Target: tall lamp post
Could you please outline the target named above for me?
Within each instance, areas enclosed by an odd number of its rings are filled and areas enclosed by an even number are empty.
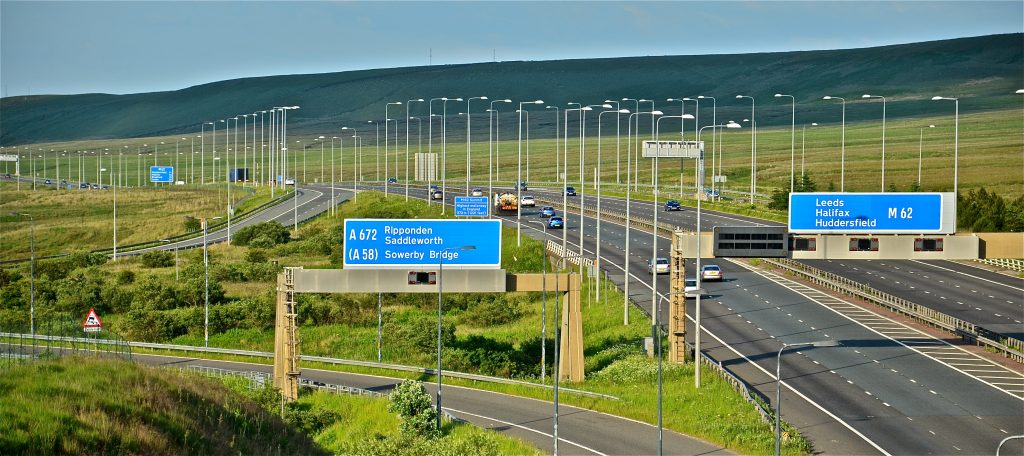
[[[602,151],[601,118],[604,114],[612,112],[616,113],[617,125],[620,114],[629,114],[629,110],[625,109],[602,110],[598,115],[598,156],[597,160],[598,166],[598,170],[596,178],[597,194],[596,249],[595,255],[599,264],[601,260],[601,215],[602,187],[601,189],[602,178]],[[596,296],[600,301],[600,291],[601,287],[598,287]]]
[[[388,122],[392,120],[389,115],[388,109],[393,105],[400,106],[404,103],[399,101],[397,102],[390,102],[386,104],[385,109],[385,183],[385,199],[388,195],[389,191],[388,192],[390,178],[389,176],[388,153],[389,149],[388,134]],[[396,135],[396,168],[397,166],[397,133]],[[395,121],[397,126],[397,118]],[[395,176],[397,179],[397,171]]]
[[[839,346],[839,342],[834,340],[821,340],[823,341],[803,342],[788,344],[784,342],[777,354],[777,366],[776,371],[777,385],[775,411],[775,455],[779,456],[781,449],[781,430],[780,425],[781,401],[781,356],[783,351],[790,348],[810,346],[815,347],[834,347]]]
[[[494,154],[494,144],[495,140],[500,140],[497,129],[494,126],[500,127],[500,116],[494,105],[494,104],[499,102],[508,103],[512,102],[509,98],[490,101],[489,117],[489,121],[491,125],[489,125],[489,169],[488,176],[489,180],[488,191],[488,196],[493,195],[493,185],[495,166],[496,162]],[[499,123],[495,124],[494,122],[496,116]],[[493,137],[491,136],[493,132]]]
[[[442,214],[445,214],[446,210],[445,199],[447,197],[446,178],[446,124],[447,102],[452,101],[462,102],[464,98],[453,98],[455,99],[447,98],[442,99],[442,144],[441,177],[442,185],[441,183],[442,198],[441,202]]]
[[[33,337],[35,335],[34,314],[34,270],[35,260],[34,243],[35,239],[34,230],[34,217],[27,213],[16,213],[12,212],[10,215],[26,217],[30,219],[30,280],[30,333]]]
[[[841,186],[840,191],[845,192],[845,113],[846,101],[843,97],[825,96],[824,95],[823,100],[829,100],[836,99],[842,101],[842,125],[841,148]]]
[[[545,221],[531,220],[529,223],[541,224],[542,228],[544,243],[542,255],[543,262],[542,265],[542,313],[541,336],[541,383],[545,384],[546,364],[546,312],[547,302],[546,287],[547,265],[548,261],[547,256],[547,224]],[[556,293],[556,306],[558,297]]]
[[[755,106],[755,100],[753,96],[736,95],[736,99],[749,98],[751,101],[751,115],[750,119],[751,123],[751,181],[750,204],[755,204],[756,182],[756,129]]]
[[[466,162],[467,160],[466,169],[466,195],[470,196],[471,164],[471,119],[470,102],[473,100],[488,100],[488,97],[484,96],[479,97],[468,97],[466,100],[466,116],[467,120],[466,127],[466,139],[467,155]]]
[[[409,191],[410,187],[409,184],[410,180],[409,171],[409,159],[410,135],[409,126],[411,118],[409,112],[410,105],[414,102],[423,102],[425,99],[419,98],[415,99],[407,100],[405,107],[406,107],[406,162],[405,185],[405,198],[407,202],[409,198]]]
[[[527,104],[543,104],[543,100],[534,100],[536,101],[519,102],[519,107],[518,111],[519,115],[518,136],[517,140],[518,144],[518,155],[517,178],[516,186],[517,190],[517,201],[522,201],[522,149],[523,129],[522,125],[523,117],[523,106]],[[517,246],[521,244],[521,217],[522,205],[517,203],[517,217],[516,221],[517,231]]]
[[[791,99],[791,166],[790,193],[794,193],[795,183],[795,96],[777,93],[773,97],[778,98],[787,97]],[[883,158],[884,156],[884,138],[883,140]],[[884,120],[883,122],[883,139],[884,137]]]
[[[554,182],[558,181],[559,158],[558,149],[558,145],[560,141],[560,126],[558,121],[559,113],[560,108],[556,106],[545,106],[545,109],[554,109],[556,114],[555,117],[556,132],[555,141],[555,155],[556,161]]]
[[[203,257],[204,265],[205,285],[204,300],[205,304],[204,309],[204,347],[209,348],[209,333],[208,329],[209,325],[209,270],[208,247],[207,237],[208,235],[208,225],[209,221],[223,218],[219,216],[208,219],[203,217],[201,220],[203,228]]]
[[[456,251],[469,251],[477,249],[474,245],[468,245],[464,246],[445,248],[440,251],[438,256],[439,264],[437,281],[438,287],[438,320],[437,343],[437,381],[436,404],[437,417],[436,424],[436,430],[440,432],[441,426],[442,402],[441,403],[442,380],[442,363],[441,359],[442,345],[442,296],[443,274],[443,260],[446,253]]]
[[[716,177],[715,166],[716,159],[715,156],[715,151],[718,144],[718,140],[713,130],[712,157],[712,195],[720,195],[720,191],[716,194],[715,175]],[[713,106],[713,119],[712,124],[717,124],[717,101],[715,97],[710,97],[701,95],[696,97],[698,100],[707,99],[712,100]],[[720,155],[718,161],[719,171],[717,174],[721,175],[721,159]]]
[[[958,106],[959,103],[958,98],[936,96],[931,99],[934,100],[950,100],[955,102],[955,128],[954,163],[954,198],[958,197],[958,115],[959,111]]]
[[[652,233],[652,254],[650,262],[652,274],[652,305],[651,309],[652,327],[652,337],[655,341],[657,337],[657,306],[658,302],[657,295],[657,265],[658,217],[658,177],[659,157],[661,152],[660,137],[660,122],[665,119],[670,118],[679,119],[682,121],[695,118],[692,115],[686,114],[678,116],[663,116],[662,111],[651,111],[652,117],[658,116],[655,128],[655,144],[656,150],[653,162],[653,191],[652,189],[654,218],[653,225],[655,228]]]
[[[861,98],[867,99],[874,98],[878,98],[882,100],[883,107],[882,114],[882,134],[881,138],[882,143],[881,156],[881,192],[885,192],[885,160],[886,156],[885,151],[886,115],[886,98],[883,96],[864,94]]]
[[[925,127],[921,127],[919,134],[919,154],[918,173],[917,184],[919,188],[921,186],[922,178],[922,169],[923,147],[923,131]],[[928,125],[927,129],[928,128],[935,128],[935,125]]]
[[[697,187],[697,219],[696,230],[697,234],[696,249],[696,281],[697,295],[695,298],[695,325],[694,350],[695,370],[694,375],[696,388],[700,388],[701,384],[700,364],[701,348],[701,298],[702,294],[701,259],[701,244],[700,240],[701,226],[701,217],[703,193],[704,173],[704,165],[705,161],[702,153],[697,160],[698,178]],[[697,143],[700,144],[700,137],[704,129],[709,128],[713,128],[712,132],[713,136],[715,132],[714,128],[725,128],[736,129],[742,127],[738,124],[732,121],[723,125],[710,125],[699,128],[697,134]]]

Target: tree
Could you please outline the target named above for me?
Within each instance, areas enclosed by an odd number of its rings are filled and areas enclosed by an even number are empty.
[[[399,415],[402,421],[400,427],[401,432],[406,435],[416,435],[423,436],[432,434],[436,420],[436,413],[432,405],[431,398],[419,382],[412,380],[405,380],[395,388],[389,396],[388,410]]]
[[[768,209],[781,210],[788,210],[789,198],[789,192],[779,189],[773,191],[771,196],[771,200],[768,205]]]

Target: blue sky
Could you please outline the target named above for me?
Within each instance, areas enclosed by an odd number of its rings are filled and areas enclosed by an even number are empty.
[[[178,89],[207,82],[253,76],[330,72],[374,68],[496,61],[659,55],[717,54],[862,47],[1024,31],[1024,1],[916,1],[850,2],[816,1],[541,2],[455,1],[371,2],[250,2],[148,1],[86,2],[16,1],[0,0],[0,82],[3,96],[100,92],[118,94]]]

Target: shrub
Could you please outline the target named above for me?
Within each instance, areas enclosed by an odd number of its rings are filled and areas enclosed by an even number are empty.
[[[171,252],[158,250],[144,252],[140,257],[143,266],[149,268],[169,267],[174,265],[174,257]]]
[[[781,210],[788,210],[789,204],[789,192],[779,189],[772,191],[771,199],[768,205],[768,209]]]
[[[412,380],[405,380],[395,388],[389,396],[388,410],[399,415],[401,419],[400,431],[405,435],[416,435],[420,436],[429,435],[434,431],[437,415],[432,405],[430,396],[419,382]]]
[[[183,221],[185,233],[195,232],[201,230],[202,228],[200,220],[194,217],[190,216],[185,216]]]
[[[522,313],[521,306],[514,302],[504,299],[496,299],[493,295],[490,300],[482,300],[476,304],[468,307],[467,311],[462,314],[461,318],[461,322],[471,325],[478,326],[490,326],[506,324],[516,321],[522,317]]]
[[[388,322],[388,326],[397,325],[397,327],[386,328],[389,334],[395,334],[398,339],[408,344],[409,348],[436,355],[437,333],[437,318],[427,315],[418,315],[404,321]],[[449,346],[455,341],[455,325],[448,320],[442,324],[441,334],[442,344]]]
[[[260,248],[268,248],[274,245],[287,243],[290,239],[290,234],[287,229],[278,222],[274,221],[270,221],[244,227],[238,230],[233,234],[232,243],[234,245],[247,246],[252,241],[259,238],[266,238],[259,241]]]
[[[248,263],[262,263],[267,262],[267,256],[266,251],[259,248],[254,248],[251,246],[246,250],[245,257],[245,261]]]
[[[307,435],[314,436],[323,430],[342,419],[342,415],[335,411],[328,409],[317,407],[311,407],[307,404],[301,404],[292,402],[285,408],[284,420],[288,423],[297,428]],[[268,383],[263,389],[269,389],[275,392],[278,390]]]

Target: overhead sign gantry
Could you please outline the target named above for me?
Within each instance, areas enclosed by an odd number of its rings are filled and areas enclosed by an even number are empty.
[[[956,226],[956,216],[955,197],[953,193],[790,193],[789,228],[790,233],[808,234],[954,234]]]

